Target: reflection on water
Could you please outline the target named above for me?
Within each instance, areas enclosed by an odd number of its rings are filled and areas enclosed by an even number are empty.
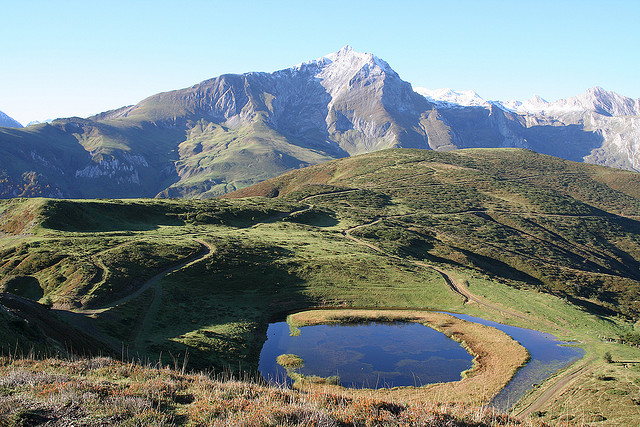
[[[290,382],[284,369],[275,363],[276,356],[290,352],[303,358],[305,364],[300,373],[325,377],[338,375],[342,386],[358,388],[380,388],[398,386],[419,386],[437,382],[458,381],[461,372],[470,368],[472,364],[472,357],[457,343],[431,328],[415,323],[377,323],[353,325],[322,325],[302,327],[300,336],[290,337],[287,322],[269,324],[267,339],[260,354],[259,370],[263,377],[273,382],[280,383]],[[584,350],[566,345],[551,334],[502,324],[467,315],[447,313],[462,319],[494,327],[506,333],[530,351],[531,359],[493,400],[490,405],[502,410],[508,410],[535,384],[541,383],[562,368],[584,356]]]
[[[559,370],[583,357],[585,351],[580,348],[567,346],[565,342],[558,341],[556,337],[547,333],[506,325],[476,317],[461,314],[447,313],[459,318],[489,326],[494,327],[506,333],[530,351],[531,358],[530,362],[520,370],[507,385],[492,401],[491,405],[497,409],[508,410],[535,384],[541,383]]]
[[[301,374],[325,377],[338,375],[342,386],[356,388],[381,388],[399,386],[418,386],[438,382],[456,381],[460,379],[460,373],[472,367],[472,356],[456,342],[429,327],[416,323],[382,323],[308,326],[300,328],[301,334],[291,338],[286,321],[268,325],[267,338],[260,355],[259,372],[268,380],[279,383],[287,382],[286,371],[274,361],[278,355],[286,353],[296,354],[304,360],[304,366],[301,370]]]

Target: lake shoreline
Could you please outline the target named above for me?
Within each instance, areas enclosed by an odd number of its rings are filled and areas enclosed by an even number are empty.
[[[445,401],[476,405],[487,404],[507,384],[520,368],[526,364],[529,359],[528,351],[505,333],[494,328],[466,321],[444,313],[412,310],[364,310],[360,309],[320,310],[315,309],[292,314],[287,317],[287,322],[294,331],[299,327],[324,324],[355,323],[360,322],[416,322],[432,328],[461,343],[474,358],[473,367],[464,372],[460,381],[431,384],[420,387],[397,387],[385,389],[355,389],[303,380],[296,383],[295,387],[303,390],[329,392],[335,394],[355,395],[409,403],[435,401]]]

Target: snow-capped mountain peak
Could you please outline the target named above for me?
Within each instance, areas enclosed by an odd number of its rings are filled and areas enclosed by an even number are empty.
[[[314,77],[322,80],[322,84],[327,90],[333,96],[351,82],[354,77],[361,72],[369,76],[377,76],[390,75],[398,78],[397,73],[383,60],[370,53],[363,53],[353,50],[351,46],[346,45],[337,52],[329,54],[303,65],[318,67]]]
[[[534,105],[538,105],[542,106],[550,104],[547,101],[538,95],[536,94],[534,94],[527,102],[530,104]]]
[[[346,45],[337,52],[328,54],[321,58],[328,60],[332,63],[348,63],[354,65],[358,68],[360,68],[366,64],[379,67],[386,72],[394,72],[387,62],[370,53],[363,53],[354,51],[352,47],[348,45]]]
[[[459,106],[478,106],[487,107],[490,103],[481,97],[474,91],[470,90],[462,91],[456,91],[448,88],[434,89],[429,89],[421,87],[416,87],[415,91],[437,105],[452,107]]]
[[[315,60],[300,63],[288,69],[281,70],[275,73],[276,75],[281,73],[287,75],[302,72],[311,73],[311,76],[320,80],[329,93],[333,96],[351,82],[353,78],[357,74],[361,72],[369,76],[378,76],[382,77],[386,75],[399,78],[398,74],[391,68],[387,62],[370,53],[364,53],[355,51],[351,46],[345,44],[339,51],[325,55]]]
[[[607,116],[633,116],[640,115],[640,100],[635,100],[604,89],[600,87],[596,86],[577,96],[560,100],[550,103],[536,95],[529,100],[523,102],[514,100],[499,102],[502,106],[510,110],[521,113],[544,114],[555,114],[572,113],[588,111]]]
[[[498,101],[497,104],[504,108],[508,110],[513,111],[520,113],[539,113],[544,111],[549,108],[550,103],[538,95],[534,95],[528,100],[524,101],[514,100],[502,101]]]
[[[581,109],[593,111],[602,115],[615,116],[622,116],[639,115],[640,111],[637,108],[637,101],[627,97],[623,96],[611,91],[607,91],[600,87],[596,86],[587,90],[586,92],[575,97],[559,101],[554,104],[556,104],[568,107],[574,109]]]

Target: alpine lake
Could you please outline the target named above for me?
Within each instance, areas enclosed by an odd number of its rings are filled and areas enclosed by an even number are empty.
[[[283,321],[270,324],[267,331],[267,339],[262,348],[258,368],[261,375],[272,384],[292,384],[291,367],[281,366],[277,360],[279,355],[295,355],[299,362],[294,370],[298,374],[322,378],[346,388],[379,389],[397,387],[421,387],[429,384],[459,381],[464,372],[473,367],[473,357],[461,344],[430,327],[419,323],[403,321],[389,322],[371,321],[356,323],[320,324],[296,328]],[[582,357],[584,353],[582,349],[570,346],[547,333],[505,325],[466,315],[446,313],[458,318],[496,328],[506,333],[529,351],[531,358],[493,399],[490,405],[506,411],[534,385],[545,380],[559,370]]]

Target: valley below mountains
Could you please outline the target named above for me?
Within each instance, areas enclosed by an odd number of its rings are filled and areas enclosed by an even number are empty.
[[[354,323],[353,313],[369,312],[367,320],[385,321],[379,314],[391,309],[405,320],[432,310],[466,314],[507,324],[550,333],[584,350],[584,357],[568,368],[556,367],[544,384],[525,383],[526,394],[510,409],[514,419],[482,409],[527,358],[523,348],[507,372],[496,361],[510,361],[492,338],[475,338],[485,351],[475,354],[474,368],[456,381],[417,388],[354,391],[318,381],[320,389],[287,390],[290,399],[343,402],[342,409],[324,405],[318,410],[343,426],[357,418],[364,425],[432,425],[406,419],[416,410],[422,420],[438,408],[425,409],[425,403],[446,401],[455,425],[561,425],[570,424],[633,425],[640,400],[640,335],[636,327],[640,314],[640,173],[570,161],[518,148],[441,151],[418,149],[389,149],[343,158],[289,172],[217,198],[204,200],[186,199],[74,200],[19,198],[0,201],[0,380],[9,394],[0,398],[0,418],[66,420],[93,424],[114,418],[142,423],[143,413],[128,410],[127,402],[159,409],[143,415],[180,424],[211,424],[220,418],[232,426],[254,399],[270,399],[283,389],[267,389],[256,371],[269,324],[297,311],[322,308],[345,315],[343,323]],[[264,411],[250,412],[252,420],[266,418],[265,425],[308,425],[306,411],[283,416],[281,406],[267,403]],[[214,396],[194,386],[194,377],[184,377],[185,370],[248,375],[252,382],[210,383],[211,377],[199,377],[213,389],[224,389]],[[459,328],[442,319],[432,326],[464,342],[464,321]],[[40,359],[59,354],[71,360]],[[78,353],[90,356],[75,362]],[[134,401],[117,400],[124,394]],[[111,358],[90,358],[97,353]]]
[[[538,98],[523,102],[511,101],[495,102],[450,91],[433,91],[417,88],[417,92],[384,61],[371,54],[358,53],[346,46],[338,52],[280,71],[222,75],[187,88],[154,95],[136,104],[86,118],[65,118],[26,127],[0,127],[0,197],[110,198],[163,197],[207,198],[221,195],[298,168],[331,160],[388,148],[416,148],[443,151],[467,148],[520,147],[566,159],[632,170],[640,170],[640,110],[638,101],[596,87],[577,97],[550,103]]]
[[[569,425],[624,426],[637,424],[640,390],[640,102],[596,87],[578,96],[550,103],[536,96],[528,101],[489,101],[470,91],[415,89],[380,58],[344,47],[338,52],[279,71],[222,75],[187,88],[156,94],[136,104],[84,118],[65,118],[23,127],[2,115],[0,142],[0,425],[461,425]],[[269,329],[275,323],[293,338],[312,326],[418,322],[463,352],[465,367],[452,369],[455,380],[414,381],[412,386],[392,387],[385,383],[358,390],[341,386],[339,372],[303,374],[304,359],[292,351],[269,356],[286,374],[275,387],[260,369],[263,345],[275,336]],[[415,341],[397,346],[403,359],[388,363],[389,350],[378,351],[381,363],[366,361],[377,373],[395,375],[389,365],[417,366],[428,360],[439,370],[455,363],[459,356],[435,356],[428,344]],[[560,361],[535,352],[538,338],[573,354]],[[365,360],[364,352],[345,352],[324,359]],[[526,342],[511,335],[514,326],[532,339]],[[333,341],[327,334],[319,342],[328,347]]]

